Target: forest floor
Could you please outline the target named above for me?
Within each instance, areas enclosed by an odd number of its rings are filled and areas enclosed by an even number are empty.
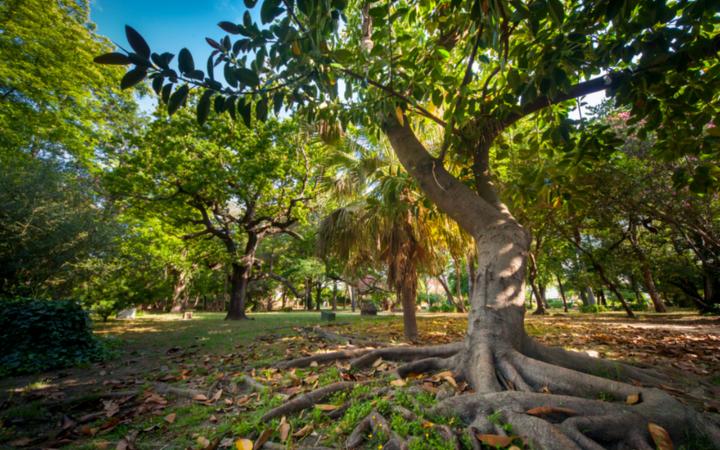
[[[454,448],[439,431],[439,426],[458,427],[457,419],[428,415],[428,407],[443,397],[469,389],[462,383],[456,383],[451,373],[431,374],[402,381],[389,376],[397,364],[379,360],[366,370],[356,371],[341,361],[285,371],[272,366],[279,360],[350,347],[340,336],[381,344],[403,344],[401,314],[366,317],[340,311],[335,322],[320,322],[318,312],[256,313],[253,321],[225,322],[222,314],[196,313],[192,320],[180,320],[178,315],[145,315],[131,321],[113,321],[97,324],[96,331],[116,349],[114,358],[91,366],[0,380],[0,448],[145,449],[195,449],[234,448],[242,449],[263,448],[342,447],[358,423],[373,410],[387,416],[391,429],[403,436],[421,436],[410,446],[416,448]],[[587,314],[554,312],[546,316],[527,316],[526,331],[545,343],[588,353],[596,357],[623,360],[642,365],[654,365],[688,382],[683,393],[667,386],[667,390],[700,408],[717,413],[720,394],[720,318],[699,316],[689,312],[642,314],[634,321],[619,313]],[[467,321],[465,314],[418,314],[421,345],[455,342],[463,338]],[[342,381],[358,382],[353,389],[336,393],[317,405],[291,416],[262,420],[263,413],[312,389]],[[367,448],[377,448],[382,437],[369,433],[365,441]],[[412,421],[395,413],[401,406],[416,416]]]

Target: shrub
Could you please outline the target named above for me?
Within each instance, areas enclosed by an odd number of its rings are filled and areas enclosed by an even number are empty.
[[[103,358],[106,353],[104,347],[92,334],[91,322],[87,313],[75,301],[65,300],[12,299],[0,301],[0,377],[41,371],[85,363]]]
[[[583,313],[595,313],[606,312],[607,308],[601,305],[597,304],[593,305],[584,305],[580,306],[580,312]]]

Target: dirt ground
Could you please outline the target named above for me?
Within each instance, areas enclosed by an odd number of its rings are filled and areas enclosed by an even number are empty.
[[[366,372],[353,372],[341,363],[282,372],[272,367],[274,361],[349,347],[337,334],[377,344],[402,344],[402,323],[400,315],[382,315],[370,319],[340,312],[335,323],[321,323],[315,313],[257,314],[255,322],[225,323],[221,315],[201,314],[186,322],[170,315],[146,316],[130,322],[115,321],[98,327],[98,334],[111,337],[118,354],[111,360],[91,366],[0,380],[0,448],[221,448],[236,445],[241,439],[281,441],[290,448],[301,442],[335,447],[347,437],[369,400],[376,409],[383,399],[367,400],[364,391],[336,397],[317,411],[266,423],[261,420],[262,412],[315,387],[346,380],[389,383],[382,375],[394,368],[393,364],[380,362]],[[526,317],[526,330],[545,343],[585,352],[593,356],[655,366],[676,376],[684,388],[665,386],[667,390],[711,412],[718,412],[717,396],[720,392],[720,318],[681,313],[645,314],[633,321],[620,314],[559,314]],[[420,343],[435,344],[462,340],[467,318],[460,314],[419,314]],[[444,387],[442,377],[425,379],[420,385],[432,396]],[[326,417],[350,405],[335,421]],[[265,387],[255,390],[247,377]],[[331,334],[316,331],[318,325]]]

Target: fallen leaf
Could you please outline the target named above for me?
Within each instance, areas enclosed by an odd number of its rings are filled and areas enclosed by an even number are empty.
[[[177,415],[176,413],[171,413],[164,417],[164,419],[167,423],[171,424],[174,423],[175,420]]]
[[[310,433],[313,429],[313,425],[309,424],[303,427],[294,433],[293,434],[294,437],[303,437]]]
[[[641,393],[637,393],[633,394],[627,395],[626,402],[629,405],[634,405],[639,403],[643,400],[642,399]]]
[[[318,365],[317,361],[313,361],[310,363],[310,367],[318,367]]]
[[[22,437],[24,438],[19,438],[12,441],[8,443],[10,446],[15,447],[22,447],[27,446],[33,441],[31,438],[27,437]]]
[[[279,425],[280,441],[284,443],[287,439],[289,435],[291,428],[290,424],[288,423],[285,416],[283,416]]]
[[[337,407],[336,405],[328,404],[316,404],[315,407],[320,410],[323,411],[332,411],[338,408]]]
[[[198,394],[193,397],[193,400],[198,401],[208,401],[208,397],[203,394]]]
[[[406,385],[406,384],[405,380],[401,379],[395,379],[390,382],[390,383],[392,386],[401,387]]]
[[[381,365],[383,361],[382,358],[379,358],[373,362],[372,367],[375,368],[376,368]]]
[[[654,423],[650,422],[648,425],[648,430],[653,440],[656,445],[658,450],[673,450],[673,444],[668,432],[662,427]]]
[[[214,423],[218,422],[218,418],[214,415],[211,415],[208,420],[212,423]]]
[[[120,408],[118,403],[114,401],[110,400],[111,401],[102,401],[106,417],[110,418],[111,417],[118,413]]]
[[[539,416],[553,414],[561,414],[569,416],[573,416],[577,415],[577,412],[573,410],[568,408],[543,406],[530,409],[525,413],[534,416]]]
[[[499,447],[508,447],[512,442],[515,436],[508,436],[489,434],[476,434],[476,438],[482,443],[490,446]]]
[[[210,446],[210,442],[206,437],[200,436],[195,441],[204,449]]]
[[[235,448],[238,450],[252,450],[253,448],[253,443],[251,440],[242,438],[235,441]]]
[[[272,429],[265,429],[256,440],[253,445],[253,450],[259,450],[269,439],[272,433]]]

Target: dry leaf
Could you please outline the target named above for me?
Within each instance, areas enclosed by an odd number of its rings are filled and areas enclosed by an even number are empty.
[[[401,387],[406,385],[406,384],[405,380],[401,379],[395,379],[390,382],[390,383],[392,386]]]
[[[265,429],[260,435],[255,442],[253,446],[253,450],[259,450],[269,439],[272,433],[272,429]]]
[[[499,447],[505,447],[509,446],[512,442],[514,438],[513,436],[508,436],[489,434],[476,434],[476,438],[482,443],[490,446]]]
[[[318,367],[318,365],[317,361],[313,361],[310,363],[310,367]]]
[[[235,441],[235,446],[236,450],[252,450],[253,448],[253,443],[251,440],[242,438]]]
[[[381,365],[383,361],[382,358],[379,358],[373,362],[372,367],[375,368],[376,368]]]
[[[439,379],[443,379],[445,380],[455,388],[457,388],[457,383],[453,376],[453,375],[451,371],[445,371],[434,375]]]
[[[199,436],[196,440],[197,443],[204,449],[210,446],[210,441],[206,438],[202,436]]]
[[[568,408],[558,407],[552,407],[544,406],[530,409],[525,413],[534,416],[539,416],[553,414],[561,414],[569,416],[573,416],[577,415],[577,412],[573,410]]]
[[[653,440],[656,445],[658,450],[673,450],[673,444],[668,432],[664,428],[659,425],[650,422],[648,425],[648,430]]]
[[[285,416],[283,416],[279,425],[280,441],[284,443],[287,439],[289,435],[291,428],[290,424],[288,423]]]
[[[175,420],[177,415],[176,413],[171,413],[164,417],[164,419],[167,423],[171,424],[174,423]]]
[[[110,400],[111,401],[103,401],[103,405],[106,416],[107,417],[109,418],[113,416],[117,413],[118,413],[120,408],[118,403],[114,401]]]
[[[401,127],[404,126],[404,116],[403,111],[401,106],[396,106],[395,111],[396,117]]]
[[[637,394],[632,394],[628,395],[626,399],[626,403],[629,405],[634,405],[639,403],[643,400],[642,399],[641,393],[635,393]]]
[[[206,401],[209,399],[203,394],[198,394],[193,397],[193,400],[198,401]]]
[[[223,391],[222,389],[218,389],[220,390],[216,391],[212,398],[213,403],[214,402],[217,401],[222,397]]]
[[[320,410],[323,411],[332,411],[338,408],[337,407],[336,405],[328,404],[316,404],[315,407]]]
[[[218,420],[218,419],[215,415],[211,415],[208,420],[212,423],[216,423]]]
[[[300,429],[294,433],[293,434],[294,437],[303,437],[310,433],[313,429],[313,425],[308,424]]]

